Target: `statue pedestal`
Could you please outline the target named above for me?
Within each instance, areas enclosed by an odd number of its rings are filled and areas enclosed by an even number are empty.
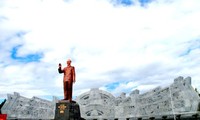
[[[59,103],[56,103],[55,115],[55,119],[53,120],[80,120],[81,118],[79,105],[75,102],[74,101],[72,102],[67,101],[63,100],[64,101],[59,101]]]

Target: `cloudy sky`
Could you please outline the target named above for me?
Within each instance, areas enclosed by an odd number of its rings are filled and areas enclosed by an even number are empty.
[[[107,91],[117,96],[122,92],[130,93],[132,90],[139,89],[141,94],[158,86],[164,87],[173,83],[174,78],[181,76],[185,77],[192,76],[192,87],[200,89],[200,63],[200,4],[200,0],[0,0],[0,94],[0,100],[7,98],[6,93],[18,92],[23,96],[30,98],[33,96],[51,100],[52,96],[63,97],[62,74],[57,74],[58,63],[62,63],[64,67],[68,58],[72,58],[72,64],[76,69],[77,81],[74,85],[74,98],[82,93],[94,88],[99,88]]]

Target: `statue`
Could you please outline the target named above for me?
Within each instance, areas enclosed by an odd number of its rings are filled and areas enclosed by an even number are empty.
[[[75,83],[75,67],[73,66],[71,66],[71,61],[69,58],[67,61],[67,66],[62,69],[62,66],[59,62],[58,71],[60,73],[64,73],[63,80],[64,95],[64,99],[59,101],[56,104],[55,115],[54,120],[81,120],[80,108],[76,101],[72,101],[72,97],[73,83]]]
[[[64,73],[63,80],[64,95],[64,99],[62,100],[69,100],[69,102],[72,102],[72,97],[73,83],[74,83],[76,82],[75,77],[75,67],[73,66],[71,66],[71,61],[69,58],[67,61],[67,67],[66,67],[63,69],[62,70],[62,66],[60,62],[59,65],[58,72],[61,73],[59,74]]]

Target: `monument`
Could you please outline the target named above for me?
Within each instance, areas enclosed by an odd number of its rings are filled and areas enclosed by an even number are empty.
[[[2,114],[7,114],[7,120],[20,119],[24,119],[28,120],[33,119],[49,119],[49,120],[54,118],[55,110],[55,105],[59,98],[53,97],[53,101],[50,101],[42,99],[37,97],[27,98],[20,95],[19,93],[15,92],[13,93],[15,94],[7,94],[7,99],[1,110]]]
[[[131,92],[128,97],[125,93],[121,93],[121,96],[115,97],[111,94],[105,91],[96,88],[82,94],[77,97],[76,100],[79,103],[82,117],[88,120],[94,119],[99,120],[154,120],[152,119],[159,120],[174,120],[172,119],[180,120],[178,119],[185,120],[200,120],[200,98],[199,94],[191,85],[191,77],[184,78],[180,76],[180,77],[174,79],[174,82],[169,86],[164,88],[158,87],[149,91],[145,93],[141,94],[139,90],[135,90]]]
[[[75,120],[79,120],[81,118],[80,115],[80,109],[78,104],[74,101],[72,101],[72,96],[73,86],[73,82],[74,84],[76,80],[75,77],[75,67],[73,66],[71,66],[71,61],[69,58],[67,61],[67,68],[66,66],[63,70],[61,63],[59,63],[58,72],[61,73],[59,74],[64,73],[63,80],[64,99],[59,101],[60,102],[56,103],[55,116],[55,120],[71,120],[69,119]]]
[[[71,61],[69,58],[67,61],[67,68],[66,66],[63,70],[62,67],[61,63],[59,63],[59,65],[58,72],[61,73],[59,74],[64,73],[63,80],[63,85],[64,95],[64,99],[62,100],[69,100],[70,103],[72,101],[72,97],[73,83],[75,83],[76,79],[75,78],[75,67],[73,66],[71,66]]]
[[[180,76],[180,77],[175,78],[173,83],[163,88],[157,87],[153,89],[141,94],[139,90],[130,91],[130,95],[126,95],[126,93],[121,93],[121,95],[115,97],[110,93],[106,91],[96,88],[91,89],[91,90],[80,95],[75,99],[77,103],[71,102],[67,100],[59,100],[54,96],[52,101],[45,100],[37,97],[27,98],[22,96],[18,93],[11,94],[7,94],[7,99],[1,110],[2,114],[7,114],[7,120],[11,120],[15,119],[22,120],[28,120],[32,119],[37,120],[53,120],[51,119],[60,120],[65,120],[67,117],[71,119],[73,115],[79,116],[81,112],[81,117],[87,120],[154,120],[174,120],[174,118],[183,120],[200,120],[200,97],[198,92],[191,85],[191,77],[184,78]],[[76,111],[80,106],[80,113]],[[76,120],[80,118],[74,117],[73,120]],[[58,117],[55,119],[56,114]],[[61,104],[55,104],[59,102]],[[75,109],[68,109],[73,108]]]

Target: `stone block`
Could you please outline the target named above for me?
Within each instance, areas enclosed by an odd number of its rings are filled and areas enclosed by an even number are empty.
[[[138,95],[139,94],[139,90],[135,89],[137,90],[132,91],[130,94],[130,96]]]
[[[188,77],[184,79],[185,81],[186,86],[187,85],[191,85],[191,77]]]
[[[183,82],[183,78],[184,77],[180,76],[174,79],[174,83],[177,84]]]
[[[80,120],[81,118],[79,105],[75,102],[71,102],[66,101],[62,102],[56,103],[55,115],[55,119],[53,120]]]

